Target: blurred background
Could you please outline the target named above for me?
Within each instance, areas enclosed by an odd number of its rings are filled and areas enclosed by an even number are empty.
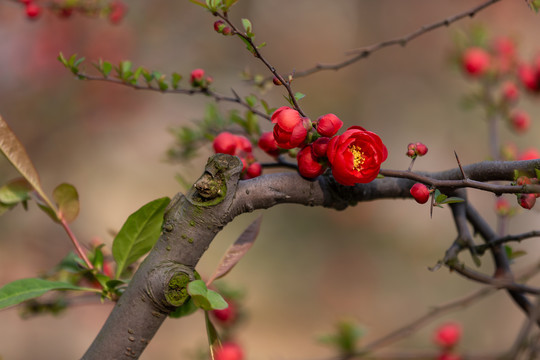
[[[115,63],[125,60],[168,74],[176,72],[188,77],[192,69],[202,68],[215,79],[212,88],[229,95],[231,87],[243,96],[258,92],[244,83],[239,74],[246,69],[267,75],[238,39],[214,33],[213,16],[188,1],[128,1],[128,16],[117,26],[104,19],[89,19],[77,14],[65,20],[46,12],[34,22],[25,17],[23,6],[13,1],[0,2],[0,113],[26,147],[49,194],[61,182],[73,183],[79,191],[81,212],[72,229],[86,245],[95,240],[111,245],[113,232],[119,230],[128,215],[147,202],[185,190],[174,177],[178,174],[191,183],[198,178],[211,151],[210,144],[200,149],[199,157],[188,163],[171,165],[165,154],[175,141],[169,129],[201,120],[210,99],[133,90],[113,84],[77,81],[56,59],[58,53],[84,55],[88,63],[102,58]],[[367,202],[341,212],[286,204],[265,211],[261,232],[253,249],[226,278],[229,285],[246,291],[245,303],[250,315],[238,335],[249,359],[309,359],[329,357],[333,351],[315,341],[319,335],[333,331],[333,324],[342,319],[353,319],[367,328],[365,343],[375,339],[427,312],[432,307],[470,293],[479,286],[445,270],[429,272],[456,236],[449,209],[436,209],[431,220],[428,206],[402,200]],[[423,141],[429,148],[428,156],[416,161],[415,170],[437,171],[455,167],[454,149],[464,164],[483,161],[488,153],[486,124],[482,111],[462,111],[459,101],[471,86],[450,62],[453,34],[482,23],[493,36],[510,35],[517,40],[522,58],[531,59],[540,48],[537,39],[540,20],[522,1],[502,1],[473,17],[424,35],[404,47],[390,47],[338,72],[323,72],[294,81],[294,90],[307,94],[300,104],[313,120],[326,113],[336,113],[347,125],[360,125],[379,134],[390,151],[384,168],[406,169],[410,162],[404,155],[408,142]],[[377,1],[341,0],[280,0],[266,1],[240,0],[231,11],[231,19],[249,18],[253,24],[257,42],[267,42],[263,52],[281,73],[344,60],[346,51],[399,36],[468,9],[482,1],[381,0]],[[22,320],[16,308],[0,311],[0,359],[79,359],[97,334],[113,305],[96,303],[68,309],[57,317],[43,316]],[[0,286],[20,278],[36,276],[54,267],[73,248],[63,231],[32,204],[27,212],[19,206],[0,217]],[[435,349],[431,338],[434,327],[449,318],[461,322],[465,335],[459,350],[492,353],[509,349],[525,318],[502,291],[481,302],[447,316],[391,347],[389,351]],[[167,320],[141,358],[166,360],[183,359],[206,343],[203,317],[198,313],[184,320]],[[208,277],[229,245],[261,212],[242,215],[222,231],[202,260],[197,270]],[[517,142],[520,148],[538,146],[540,104],[530,97],[520,103],[532,116],[531,132],[519,137],[504,129],[504,140]],[[532,231],[538,219],[538,209],[522,213],[511,222],[510,232]],[[493,225],[495,220],[493,195],[470,192],[472,201]],[[517,272],[535,263],[538,247],[533,239],[515,247],[528,253],[514,264]],[[282,88],[269,89],[263,96],[273,108],[285,105]],[[0,184],[18,176],[6,160],[0,159]],[[488,256],[482,269],[491,272]],[[218,104],[221,110],[233,108],[228,104]]]

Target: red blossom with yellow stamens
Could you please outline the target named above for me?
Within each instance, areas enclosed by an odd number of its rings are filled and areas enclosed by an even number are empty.
[[[388,153],[387,149],[378,135],[363,128],[358,126],[352,126],[344,133],[331,139],[328,145],[327,156],[332,168],[332,173],[337,182],[344,185],[351,186],[357,183],[368,183],[374,180],[377,176],[380,170],[381,163],[387,159]]]

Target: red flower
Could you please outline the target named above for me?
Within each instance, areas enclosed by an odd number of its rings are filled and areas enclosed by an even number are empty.
[[[429,198],[430,192],[426,185],[425,185],[421,183],[415,183],[410,190],[410,193],[419,204],[423,204],[427,202]]]
[[[462,58],[463,66],[466,72],[470,75],[475,77],[483,75],[487,70],[490,64],[490,57],[488,53],[484,49],[477,47],[471,47],[465,51]]]
[[[437,360],[462,360],[462,358],[461,356],[457,354],[450,353],[444,352],[446,353],[440,353],[442,354],[438,355]]]
[[[510,214],[511,209],[509,201],[505,198],[501,197],[499,197],[496,202],[495,207],[495,211],[497,215],[502,216],[506,216]]]
[[[238,344],[231,342],[222,343],[222,347],[218,349],[215,353],[215,360],[243,360],[244,356],[242,348]]]
[[[279,155],[279,151],[277,142],[275,140],[272,132],[266,132],[262,134],[261,135],[258,142],[258,147],[271,156],[275,156],[274,157]]]
[[[216,153],[222,153],[231,155],[235,155],[236,153],[238,143],[237,136],[231,133],[227,132],[222,132],[214,138],[213,147]]]
[[[461,327],[458,323],[451,322],[444,324],[437,329],[436,330],[434,336],[434,342],[438,345],[444,348],[450,348],[456,345],[460,339],[461,335]]]
[[[297,155],[298,169],[301,175],[307,178],[314,178],[320,175],[324,172],[325,168],[319,163],[313,153],[313,148],[310,144],[301,150]]]
[[[317,126],[317,132],[321,135],[327,137],[331,137],[335,135],[341,127],[342,127],[343,123],[336,115],[332,114],[327,114],[322,116],[318,119]]]
[[[276,110],[273,114],[271,118],[272,123],[276,124],[273,130],[273,134],[278,146],[284,149],[292,149],[300,146],[304,141],[310,128],[309,119],[302,118],[299,112],[289,107],[284,106]]]
[[[331,139],[328,145],[327,156],[332,168],[332,172],[336,181],[344,185],[351,186],[357,183],[368,183],[374,180],[377,176],[380,170],[381,163],[387,159],[388,153],[387,149],[378,135],[363,128],[358,126],[352,126],[342,134]]]

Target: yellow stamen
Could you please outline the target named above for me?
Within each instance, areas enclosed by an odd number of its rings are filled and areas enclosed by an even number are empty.
[[[355,145],[353,145],[349,147],[349,151],[353,154],[354,158],[353,159],[353,169],[359,171],[362,169],[362,166],[365,161],[365,155],[361,148]]]

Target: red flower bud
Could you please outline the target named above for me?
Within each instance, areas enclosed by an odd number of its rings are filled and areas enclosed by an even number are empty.
[[[330,138],[326,137],[320,137],[312,143],[313,149],[313,154],[317,157],[325,157],[327,152],[329,141],[330,143]]]
[[[429,198],[430,194],[430,192],[426,185],[425,185],[421,183],[416,183],[411,187],[410,192],[411,194],[414,198],[419,204],[423,204],[427,202]]]
[[[468,74],[474,77],[478,77],[483,75],[487,70],[490,64],[490,57],[488,53],[484,49],[477,47],[472,47],[467,49],[463,55],[462,61],[464,69]]]
[[[268,154],[275,157],[279,155],[279,152],[278,145],[274,138],[273,133],[274,132],[266,132],[262,134],[261,135],[258,142],[258,147]]]
[[[519,90],[517,86],[514,82],[510,81],[506,81],[502,86],[502,96],[503,100],[509,103],[514,103],[518,100],[519,96]]]
[[[190,75],[190,82],[192,85],[193,86],[200,86],[202,83],[203,78],[205,73],[203,69],[196,69],[192,71]]]
[[[249,179],[257,177],[261,175],[262,173],[262,165],[258,162],[252,162],[247,168],[246,173],[244,179]]]
[[[127,7],[122,1],[118,0],[114,0],[111,4],[110,6],[109,21],[114,24],[118,24],[124,17],[127,11]]]
[[[243,360],[244,356],[242,348],[238,344],[231,342],[227,342],[222,344],[221,348],[217,349],[215,353],[215,360]]]
[[[299,173],[303,176],[307,178],[315,178],[323,173],[325,169],[317,160],[318,160],[313,154],[312,145],[308,145],[301,150],[297,155],[298,167]]]
[[[229,301],[231,300],[226,300],[229,306],[227,308],[219,310],[212,310],[212,314],[216,321],[222,325],[229,325],[234,322],[237,318],[237,312],[236,307],[233,302]]]
[[[216,153],[222,153],[231,155],[235,155],[237,150],[238,144],[237,136],[231,133],[227,132],[222,132],[214,138],[213,147]]]
[[[335,135],[341,127],[342,127],[343,123],[336,115],[332,114],[327,114],[320,117],[317,122],[317,131],[321,136],[331,137]]]
[[[528,130],[530,126],[530,118],[528,114],[524,111],[518,110],[514,112],[513,112],[510,118],[512,126],[515,132],[522,133]]]
[[[522,64],[518,69],[518,75],[521,81],[526,88],[531,91],[536,92],[540,90],[540,81],[539,74],[537,69],[531,65],[527,64]]]
[[[28,18],[33,19],[37,18],[41,13],[41,7],[36,4],[32,2],[28,2],[26,5],[25,9],[26,15]]]
[[[272,82],[273,80],[274,85],[278,86],[282,85],[282,82],[275,76],[274,75]]]
[[[428,150],[427,146],[422,143],[418,142],[415,144],[416,150],[416,154],[419,156],[424,156],[428,151]]]
[[[436,330],[434,336],[434,342],[438,345],[446,349],[455,346],[460,339],[462,331],[461,327],[458,323],[451,322],[444,324],[437,329]]]
[[[239,135],[235,135],[236,143],[237,143],[236,150],[237,150],[235,154],[234,155],[244,156],[252,153],[252,145],[250,141],[244,136]]]
[[[232,29],[229,27],[227,26],[223,28],[222,33],[224,35],[230,35],[232,33]]]
[[[299,112],[289,107],[284,106],[276,110],[273,114],[271,118],[272,123],[276,124],[274,127],[273,134],[278,146],[285,149],[292,149],[300,146],[306,139],[309,127],[309,119],[302,118]]]
[[[358,126],[352,126],[340,136],[333,137],[328,144],[327,156],[332,168],[332,173],[336,181],[344,185],[351,186],[357,183],[368,183],[374,180],[379,173],[382,162],[386,160],[388,155],[387,149],[378,135],[363,128]]]
[[[521,207],[529,210],[533,208],[535,204],[536,200],[536,195],[534,194],[520,194],[518,198],[518,202]]]
[[[510,214],[511,207],[509,202],[506,198],[500,197],[498,197],[495,206],[495,211],[497,215],[502,216],[506,216]]]
[[[225,22],[222,20],[218,20],[214,22],[213,26],[215,31],[220,33],[222,32],[224,27],[225,27]]]
[[[516,184],[520,186],[525,185],[531,184],[531,179],[529,177],[525,176],[521,176],[517,178],[516,183]]]

